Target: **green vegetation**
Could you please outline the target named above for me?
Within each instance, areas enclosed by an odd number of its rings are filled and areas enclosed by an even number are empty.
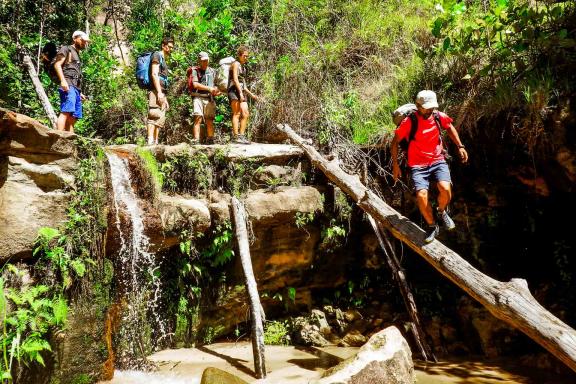
[[[37,260],[32,269],[33,283],[25,282],[27,271],[8,263],[2,269],[7,271],[0,277],[0,311],[3,326],[2,349],[4,357],[0,366],[2,379],[10,383],[14,360],[27,366],[33,363],[44,365],[43,353],[52,351],[49,341],[49,334],[65,328],[70,299],[75,296],[72,287],[82,285],[87,293],[90,284],[86,280],[91,275],[99,274],[97,259],[101,257],[103,232],[107,228],[103,210],[105,200],[104,185],[103,152],[98,146],[86,139],[79,138],[77,144],[80,154],[76,176],[76,185],[72,186],[71,201],[68,207],[68,219],[60,229],[44,227],[39,230],[36,246],[33,253]]]
[[[265,325],[264,334],[264,343],[267,345],[289,345],[290,341],[289,335],[288,322],[286,321],[267,321]]]

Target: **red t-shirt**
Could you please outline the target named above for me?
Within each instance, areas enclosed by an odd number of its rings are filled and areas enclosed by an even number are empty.
[[[424,166],[428,166],[444,159],[442,152],[442,146],[439,139],[439,131],[432,113],[428,119],[424,119],[417,111],[416,114],[418,121],[418,128],[415,135],[408,148],[408,166],[413,167]],[[408,140],[412,124],[410,118],[406,116],[395,131],[399,141],[403,139]],[[440,116],[440,120],[443,130],[451,124],[453,119],[442,112],[438,112]]]

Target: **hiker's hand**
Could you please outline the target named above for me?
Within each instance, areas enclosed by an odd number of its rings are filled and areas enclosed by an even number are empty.
[[[402,173],[398,163],[396,162],[394,163],[393,164],[393,176],[395,183],[402,175]]]
[[[462,162],[463,163],[467,163],[468,159],[468,155],[466,149],[464,148],[459,148],[459,152],[460,158]]]
[[[165,94],[161,91],[157,93],[157,100],[159,105],[164,105],[166,102],[166,98]]]
[[[81,101],[84,101],[88,100],[88,96],[87,98],[82,92],[80,95]]]
[[[69,90],[69,86],[66,80],[63,80],[60,85],[60,87],[61,87],[63,91],[68,92]]]
[[[211,92],[211,93],[213,96],[217,96],[221,94],[221,93],[218,88],[214,87],[212,87]]]

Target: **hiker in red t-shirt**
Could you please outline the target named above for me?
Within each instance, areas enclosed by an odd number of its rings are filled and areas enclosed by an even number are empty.
[[[450,171],[445,159],[440,133],[440,129],[446,130],[448,135],[458,148],[460,158],[463,163],[467,162],[468,155],[455,128],[452,124],[452,119],[444,113],[435,111],[438,106],[436,95],[433,91],[423,90],[418,93],[415,102],[417,109],[415,113],[417,120],[417,131],[409,142],[407,153],[407,160],[413,183],[418,207],[428,226],[426,233],[425,242],[430,243],[439,234],[439,228],[436,217],[441,221],[448,230],[452,230],[456,227],[454,222],[447,213],[447,208],[452,196]],[[396,181],[401,175],[401,170],[398,161],[398,146],[401,140],[409,138],[412,125],[412,119],[408,115],[400,124],[396,130],[391,146],[391,152],[393,164],[393,176]],[[428,196],[429,185],[430,181],[435,182],[438,189],[437,215],[435,216]],[[437,119],[441,123],[438,128]]]

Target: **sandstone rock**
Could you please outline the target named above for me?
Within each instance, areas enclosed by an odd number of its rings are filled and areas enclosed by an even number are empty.
[[[0,108],[0,155],[11,155],[20,157],[27,156],[33,157],[35,163],[47,163],[59,158],[73,157],[76,153],[76,148],[72,139],[77,135],[71,133],[52,130],[29,117],[4,109]]]
[[[208,206],[212,219],[214,223],[221,223],[227,220],[230,220],[230,208],[231,195],[225,193],[221,193],[217,191],[210,191],[208,198]]]
[[[213,367],[209,367],[204,370],[201,380],[200,384],[247,384],[247,382],[225,371]]]
[[[76,150],[73,140],[74,136],[70,133],[54,131],[26,116],[0,109],[0,262],[4,262],[10,258],[12,262],[31,257],[38,229],[45,226],[57,227],[67,219],[66,213],[69,202],[69,190],[73,187],[76,164],[74,157]]]
[[[211,223],[210,213],[205,202],[195,199],[187,198],[179,196],[171,196],[164,194],[160,194],[159,199],[159,210],[165,237],[164,246],[169,247],[176,244],[179,240],[178,237],[183,230],[187,230],[191,233],[198,232],[204,232],[210,227]]]
[[[338,383],[355,384],[370,384],[375,383],[398,384],[411,384],[415,383],[414,367],[410,350],[408,344],[396,327],[389,327],[372,336],[368,342],[359,350],[357,355],[346,360],[325,372],[322,379],[312,382],[316,384],[334,384]]]
[[[367,340],[368,339],[357,330],[352,330],[343,337],[342,340],[345,346],[359,347],[365,344]]]
[[[246,209],[250,219],[261,223],[264,221],[271,223],[281,223],[288,220],[294,223],[296,212],[310,213],[322,210],[323,206],[320,192],[315,188],[307,186],[301,187],[281,187],[275,192],[268,192],[264,190],[260,190],[249,193],[245,200]]]

